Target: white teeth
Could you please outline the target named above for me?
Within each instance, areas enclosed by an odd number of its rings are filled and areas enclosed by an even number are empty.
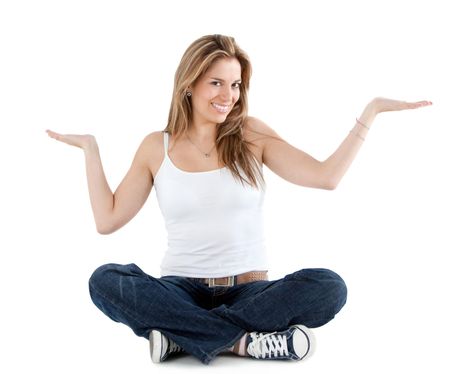
[[[218,110],[218,111],[223,112],[223,113],[228,111],[229,107],[230,106],[224,106],[214,103],[211,104]]]

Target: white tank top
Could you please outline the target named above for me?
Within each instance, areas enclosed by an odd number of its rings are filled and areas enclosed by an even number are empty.
[[[224,168],[202,172],[187,172],[176,167],[168,156],[169,133],[164,132],[164,144],[165,154],[164,159],[154,179],[154,184],[160,209],[164,218],[168,236],[168,246],[161,265],[161,276],[174,275],[186,277],[221,277],[239,274],[249,271],[268,269],[265,244],[263,214],[264,190],[255,188],[234,179],[228,168]]]

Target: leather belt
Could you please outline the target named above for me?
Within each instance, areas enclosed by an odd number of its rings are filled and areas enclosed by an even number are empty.
[[[245,283],[262,280],[268,280],[267,271],[253,271],[245,273],[234,276],[215,278],[192,278],[196,280],[208,285],[208,287],[231,287],[235,285]]]

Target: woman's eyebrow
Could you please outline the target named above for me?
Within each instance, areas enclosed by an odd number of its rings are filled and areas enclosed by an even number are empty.
[[[210,79],[217,80],[223,82],[225,81],[219,78],[211,77],[210,78]],[[238,82],[242,80],[240,79],[238,79],[233,82]]]

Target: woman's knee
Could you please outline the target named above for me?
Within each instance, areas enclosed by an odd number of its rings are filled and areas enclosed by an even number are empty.
[[[297,280],[309,283],[314,289],[315,287],[317,293],[322,295],[322,297],[327,298],[335,305],[338,312],[345,304],[347,299],[347,287],[344,280],[338,274],[331,270],[322,268],[312,268],[310,269],[303,269],[287,276],[285,280]]]
[[[328,287],[332,289],[332,292],[336,301],[337,308],[336,313],[345,305],[347,298],[347,287],[345,281],[336,273],[330,270],[324,268],[328,274],[328,279],[326,283],[328,283]]]
[[[138,272],[143,272],[134,264],[123,265],[111,263],[110,264],[106,264],[99,267],[93,272],[89,280],[89,286],[91,290],[93,289],[99,292],[109,290],[114,287],[113,285],[120,281],[121,277],[128,275],[136,274]]]

